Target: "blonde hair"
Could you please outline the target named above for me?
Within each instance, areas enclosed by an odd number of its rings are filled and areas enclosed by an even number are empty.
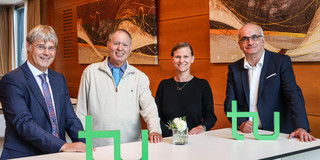
[[[51,26],[45,25],[38,25],[29,32],[25,40],[31,44],[36,41],[44,41],[44,43],[50,42],[49,41],[54,43],[56,47],[58,44],[58,39],[56,34],[54,30]]]

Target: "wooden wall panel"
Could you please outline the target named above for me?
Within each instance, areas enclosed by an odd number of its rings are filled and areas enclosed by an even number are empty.
[[[160,21],[170,19],[177,19],[185,17],[191,17],[199,15],[208,15],[209,11],[209,1],[207,0],[183,0],[185,1],[177,0],[159,0],[157,4],[157,13],[158,18]]]
[[[66,34],[59,34],[57,35],[59,40],[57,51],[58,54],[56,56],[56,60],[61,61],[78,61],[78,48],[77,43],[78,39],[77,37],[77,33],[68,33]]]
[[[320,100],[320,82],[319,84],[320,76],[320,63],[294,63],[293,66],[296,77],[297,82],[301,89],[303,93],[305,100],[307,113],[313,115],[319,115],[320,117],[320,106],[319,108]]]
[[[314,137],[319,138],[320,138],[320,117],[319,115],[317,116],[308,116],[308,118],[310,125],[311,133]]]
[[[214,110],[217,117],[217,121],[215,125],[212,129],[212,130],[214,129],[218,129],[222,128],[231,127],[231,123],[228,120],[224,111],[224,106],[222,105],[217,105],[216,103]]]
[[[171,55],[170,55],[172,47],[177,43],[183,41],[190,43],[194,50],[196,58],[201,59],[210,59],[209,34],[209,24],[208,19],[209,19],[208,15],[203,15],[201,16],[191,17],[165,21],[158,22],[159,34],[158,32],[159,46],[159,59],[171,59]]]
[[[76,12],[76,6],[68,6],[70,7],[66,7],[54,10],[55,14],[55,17],[53,21],[54,24],[53,25],[55,30],[57,34],[62,34],[75,33],[77,32],[76,17],[77,17]]]
[[[55,9],[64,8],[68,6],[74,6],[82,3],[86,3],[90,1],[94,1],[92,0],[53,0],[54,2],[54,7]]]

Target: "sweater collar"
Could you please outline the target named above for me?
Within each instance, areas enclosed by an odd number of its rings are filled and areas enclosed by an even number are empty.
[[[110,75],[112,75],[111,71],[109,67],[108,62],[109,57],[107,58],[102,62],[100,62],[99,69],[102,70]],[[124,74],[131,73],[135,73],[134,67],[127,62],[129,61],[126,61],[126,68]]]

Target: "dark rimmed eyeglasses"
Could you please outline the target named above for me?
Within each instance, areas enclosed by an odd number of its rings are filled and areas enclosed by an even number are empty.
[[[260,37],[264,37],[261,35],[253,35],[250,37],[243,36],[239,41],[245,43],[249,41],[250,38],[251,40],[252,41],[257,41]]]

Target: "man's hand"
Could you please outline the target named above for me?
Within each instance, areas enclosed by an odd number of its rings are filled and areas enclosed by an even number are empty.
[[[86,150],[86,144],[82,142],[77,142],[73,143],[65,143],[61,148],[61,152],[85,152]],[[97,149],[93,148],[93,152],[94,151]]]
[[[190,130],[188,134],[190,135],[199,134],[203,132],[205,132],[205,130],[202,125],[198,125],[200,126],[195,127]]]
[[[316,138],[315,138],[309,133],[304,129],[300,128],[297,129],[293,132],[290,134],[288,138],[290,139],[290,138],[294,137],[301,138],[299,139],[303,142],[311,142],[316,140]]]
[[[162,142],[162,135],[158,133],[154,132],[153,132],[148,135],[148,139],[149,139],[151,143],[158,143]]]
[[[245,121],[247,122],[243,122],[240,126],[240,130],[245,133],[251,133],[253,131],[252,127],[253,129],[253,125],[252,121]]]

